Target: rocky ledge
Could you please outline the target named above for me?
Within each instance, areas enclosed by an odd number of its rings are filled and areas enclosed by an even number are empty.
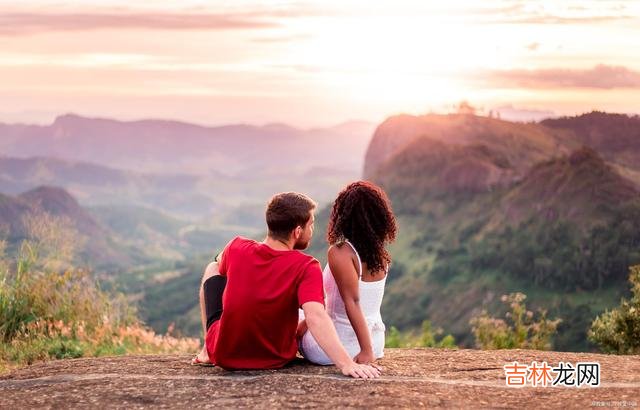
[[[331,408],[340,407],[387,407],[410,408],[418,407],[491,408],[539,408],[636,407],[640,406],[640,356],[620,356],[596,354],[514,350],[493,351],[433,349],[387,349],[379,363],[384,369],[382,378],[372,380],[357,380],[344,377],[333,367],[315,366],[300,360],[281,370],[228,372],[222,369],[189,366],[189,356],[127,356],[63,360],[35,364],[0,376],[0,408],[155,408],[258,407],[262,408],[285,407]],[[544,362],[553,367],[561,363],[597,362],[600,366],[599,386],[561,387],[507,386],[504,365],[514,362],[524,365]]]

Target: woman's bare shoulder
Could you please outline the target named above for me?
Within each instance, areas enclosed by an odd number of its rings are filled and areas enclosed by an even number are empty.
[[[347,274],[350,275],[353,267],[355,271],[355,254],[351,248],[344,242],[338,243],[331,246],[328,251],[328,262],[334,276],[337,274],[343,275]]]
[[[328,252],[328,257],[330,258],[343,259],[350,258],[353,253],[352,248],[344,242],[339,242],[334,244],[329,247]]]

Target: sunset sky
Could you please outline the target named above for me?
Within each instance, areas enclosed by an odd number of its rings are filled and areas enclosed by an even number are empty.
[[[123,119],[168,118],[208,124],[283,122],[302,127],[330,125],[353,119],[379,121],[395,113],[447,112],[457,101],[466,100],[485,111],[500,108],[514,116],[532,117],[580,113],[594,109],[640,114],[640,1],[330,1],[151,1],[133,0],[68,2],[31,0],[17,2],[0,0],[0,122],[48,123],[64,112]]]

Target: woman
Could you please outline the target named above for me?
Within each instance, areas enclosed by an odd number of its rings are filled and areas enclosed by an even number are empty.
[[[397,228],[389,199],[381,188],[369,182],[359,181],[347,186],[338,196],[333,206],[329,222],[327,236],[330,247],[328,251],[328,263],[323,272],[323,279],[327,312],[332,319],[342,344],[350,355],[357,363],[370,363],[383,356],[385,326],[381,317],[380,310],[390,258],[385,245],[395,240]],[[298,343],[301,354],[312,362],[325,365],[333,364],[306,328],[306,322],[301,320],[298,330]]]

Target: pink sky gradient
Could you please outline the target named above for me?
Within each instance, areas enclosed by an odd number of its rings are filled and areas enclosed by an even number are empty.
[[[505,105],[528,112],[580,113],[594,109],[640,114],[640,2],[634,1],[432,1],[345,2],[339,1],[295,2],[273,1],[83,1],[81,6],[55,1],[0,1],[0,122],[50,123],[57,114],[68,112],[125,119],[170,118],[206,124],[283,122],[302,127],[329,125],[352,119],[379,121],[398,112],[417,113],[447,110],[458,101],[467,100],[486,111]]]

